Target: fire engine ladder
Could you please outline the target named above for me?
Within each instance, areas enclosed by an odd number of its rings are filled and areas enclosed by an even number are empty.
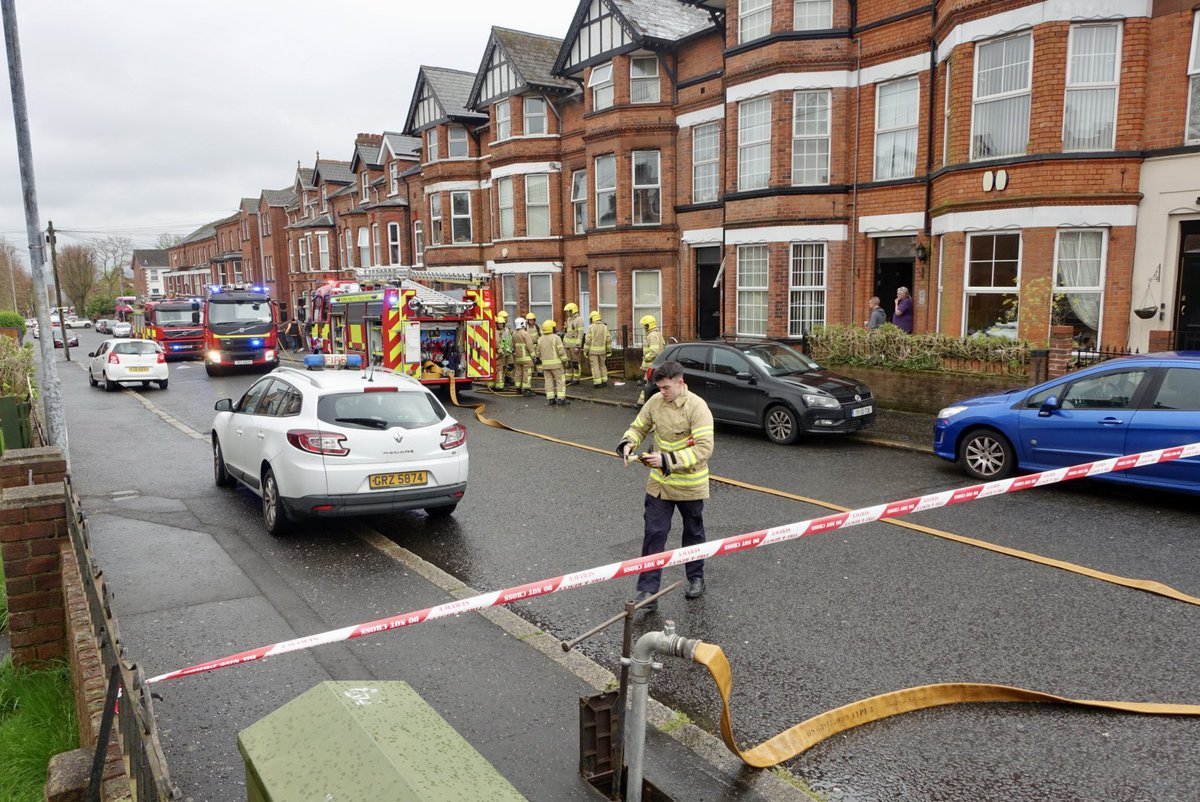
[[[417,282],[440,282],[478,286],[488,283],[492,278],[492,274],[485,272],[416,269],[401,267],[371,267],[354,269],[356,281],[361,283],[378,282],[400,282],[406,280]]]

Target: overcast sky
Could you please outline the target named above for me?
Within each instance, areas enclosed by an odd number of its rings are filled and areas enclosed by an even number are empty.
[[[350,159],[356,133],[402,130],[420,64],[476,71],[492,25],[564,37],[578,3],[573,0],[522,0],[510,4],[477,0],[323,0],[16,0],[41,225],[92,236],[123,235],[148,248],[164,230],[182,234],[235,211],[242,197],[257,197],[262,189],[287,187],[293,179],[297,160],[311,168],[318,149],[324,158]],[[28,255],[9,83],[4,79],[0,93],[0,234]]]

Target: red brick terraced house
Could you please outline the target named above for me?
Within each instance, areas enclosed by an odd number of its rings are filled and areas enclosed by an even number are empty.
[[[139,249],[133,251],[131,258],[131,265],[134,281],[134,291],[136,295],[143,298],[160,297],[165,294],[165,276],[169,271],[169,258],[167,250],[147,249]]]
[[[294,314],[294,305],[291,299],[288,268],[289,262],[288,255],[287,218],[286,207],[297,199],[294,187],[278,190],[262,190],[257,203],[257,215],[259,250],[258,272],[271,297],[276,300],[284,314],[280,319],[287,319]]]

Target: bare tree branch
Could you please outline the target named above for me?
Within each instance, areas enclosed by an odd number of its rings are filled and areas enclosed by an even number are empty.
[[[98,277],[98,266],[95,254],[91,248],[83,245],[68,245],[58,250],[58,277],[61,282],[63,292],[71,301],[76,310],[82,315],[85,309],[88,297],[96,286]]]

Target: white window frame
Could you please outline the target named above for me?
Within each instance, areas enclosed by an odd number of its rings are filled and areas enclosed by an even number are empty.
[[[830,181],[830,142],[831,136],[832,98],[830,90],[806,90],[793,92],[793,111],[791,177],[791,186],[821,186],[828,185]],[[817,124],[823,124],[823,130],[809,131],[801,131],[801,121],[798,113],[802,102],[807,103],[809,98],[820,98],[824,105],[824,120]],[[809,166],[807,161],[815,156],[816,161],[815,166]],[[799,152],[815,146],[815,153]]]
[[[536,315],[539,322],[554,319],[553,289],[553,273],[529,273],[527,286],[528,294],[528,310]],[[533,332],[535,338],[539,332]]]
[[[952,79],[951,62],[947,59],[945,68],[943,92],[944,96],[943,121],[943,137],[942,166],[949,164],[949,132],[951,116]]]
[[[399,163],[394,161],[389,164],[389,195],[393,196],[398,194],[400,185],[399,176]]]
[[[540,136],[548,133],[547,103],[544,98],[527,96],[522,99],[523,111],[523,136]],[[530,103],[540,106],[540,112],[530,113]],[[541,130],[533,131],[533,127],[540,127]],[[535,124],[540,120],[540,124]]]
[[[1119,22],[1072,24],[1069,30],[1067,54],[1067,66],[1065,78],[1063,122],[1063,152],[1096,151],[1114,150],[1115,146],[1119,101],[1120,78],[1122,63],[1123,25]],[[1102,144],[1098,147],[1069,147],[1067,140],[1069,130],[1068,121],[1069,99],[1072,94],[1093,93],[1097,92],[1110,93],[1112,97],[1111,134],[1107,143]],[[1113,28],[1116,32],[1113,73],[1112,79],[1107,81],[1083,82],[1073,80],[1072,55],[1078,40],[1079,31],[1085,28]]]
[[[400,224],[397,222],[387,222],[389,261],[389,265],[398,265],[402,264],[400,238]]]
[[[571,199],[573,218],[574,234],[583,234],[587,232],[588,216],[588,182],[586,169],[572,171]]]
[[[302,237],[299,241],[298,247],[299,257],[299,272],[304,273],[309,272],[308,260],[309,256],[307,239]]]
[[[462,126],[449,126],[447,130],[448,138],[447,158],[451,160],[461,160],[469,158],[469,140],[466,128]],[[456,144],[461,146],[461,153],[455,154],[455,148]]]
[[[1078,294],[1091,293],[1099,296],[1098,315],[1096,330],[1096,347],[1101,341],[1104,322],[1104,308],[1109,237],[1109,229],[1099,228],[1074,228],[1070,229],[1057,229],[1054,248],[1054,287],[1051,302],[1051,319],[1054,315],[1055,297],[1060,294]],[[1083,234],[1097,234],[1101,237],[1098,278],[1096,285],[1065,285],[1060,283],[1060,262],[1062,254],[1060,248],[1064,235],[1081,235]]]
[[[330,261],[329,238],[327,232],[317,232],[318,253],[319,257],[318,262],[320,271],[328,271],[330,268]]]
[[[427,162],[435,162],[439,160],[439,145],[438,141],[437,128],[435,127],[426,132],[427,147],[426,150]]]
[[[343,236],[345,252],[345,263],[344,267],[348,268],[353,266],[353,236],[351,227],[347,226],[344,231],[344,236]]]
[[[434,193],[429,196],[430,222],[430,246],[435,247],[440,246],[443,241],[442,231],[443,227],[443,212],[441,200],[441,195],[438,193]]]
[[[736,314],[735,327],[738,335],[765,337],[767,333],[769,297],[770,251],[768,244],[759,245],[738,245],[736,253]],[[759,284],[750,282],[750,272],[743,267],[752,259],[756,262],[761,259],[763,283]],[[751,309],[751,305],[762,315],[751,318],[742,311]],[[748,322],[754,322],[754,327],[747,326]]]
[[[424,241],[423,222],[419,220],[413,221],[413,266],[423,266],[424,246]]]
[[[469,244],[473,242],[472,199],[470,191],[451,191],[450,196],[451,244]],[[466,213],[458,213],[455,209],[455,198],[466,198]],[[458,236],[458,225],[461,221],[465,221],[466,230],[464,239]]]
[[[496,180],[497,200],[497,207],[499,211],[499,239],[512,239],[515,235],[515,197],[512,177],[505,177]],[[507,204],[505,197],[505,188],[507,188]]]
[[[328,211],[328,200],[327,185],[322,184],[320,195],[320,212],[323,214]]]
[[[361,203],[365,204],[365,203],[369,202],[370,182],[369,173],[365,170],[360,174],[361,196]]]
[[[789,260],[788,333],[791,338],[805,335],[815,326],[825,324],[827,312],[828,248],[827,242],[793,242],[790,247]],[[814,259],[819,256],[819,265],[808,271],[804,271],[804,259]],[[818,308],[820,312],[819,316],[814,315],[809,318],[797,313]],[[809,281],[810,276],[819,273],[817,282]],[[815,250],[807,254],[808,249],[819,249],[819,254]]]
[[[658,58],[654,55],[631,56],[629,64],[630,92],[630,104],[645,104],[658,103],[661,99],[660,80]],[[653,64],[653,73],[645,72],[640,75],[635,74],[635,69],[640,63],[643,69],[647,63]],[[638,99],[639,91],[644,92],[646,96],[642,99]]]
[[[357,235],[358,255],[360,267],[367,267],[371,256],[370,243],[370,232],[366,226],[361,226],[357,228]]]
[[[579,313],[581,317],[585,321],[589,319],[591,308],[590,303],[591,295],[589,285],[589,277],[585,266],[577,272],[578,301]]]
[[[595,229],[601,229],[616,228],[618,218],[616,206],[617,176],[615,154],[606,154],[595,157],[595,198],[596,202],[595,217]],[[608,224],[601,224],[600,219],[601,205],[600,201],[602,196],[611,196],[613,201],[613,221]],[[612,182],[611,186],[600,187],[600,163],[604,160],[612,160]]]
[[[964,263],[961,330],[964,336],[968,336],[968,320],[970,309],[970,295],[981,294],[1017,295],[1018,301],[1016,322],[1019,330],[1021,276],[1023,265],[1024,237],[1022,231],[1003,230],[968,232],[964,252]],[[971,285],[971,241],[978,237],[997,237],[1000,236],[1018,236],[1017,265],[1017,275],[1013,286],[997,287],[993,285]],[[993,257],[993,272],[995,260]]]
[[[379,228],[378,223],[371,223],[372,256],[373,260],[372,264],[377,267],[382,265],[381,254],[381,241],[379,235]]]
[[[738,190],[743,191],[767,188],[770,184],[771,170],[771,122],[772,106],[770,97],[764,96],[741,101],[738,105]],[[765,105],[766,123],[756,122],[752,127],[745,124],[749,116],[747,110],[753,108],[753,113],[756,118],[761,116],[760,108]],[[750,165],[759,165],[766,164],[766,171],[756,170],[752,173],[746,168]]]
[[[876,181],[910,178],[915,176],[919,143],[918,132],[920,116],[920,83],[915,75],[893,81],[877,84],[876,90],[874,164],[874,177]],[[906,120],[898,115],[894,117],[899,123],[888,126],[881,119],[881,108],[885,97],[895,97],[892,91],[912,93],[914,100],[911,120]],[[901,141],[899,134],[911,134],[911,164],[896,165],[896,143]],[[890,156],[885,162],[880,158],[884,155],[885,141],[891,144],[887,151]]]
[[[1034,55],[1034,47],[1032,31],[1027,30],[1016,34],[978,43],[975,50],[970,152],[971,160],[975,161],[1023,155],[1028,151],[1029,129],[1032,122],[1032,82]],[[979,110],[982,106],[1014,99],[1024,97],[1027,104],[1027,122],[1025,134],[1025,141],[1019,152],[981,155],[977,148]],[[983,48],[994,46],[1002,46],[1004,42],[1012,41],[1026,37],[1029,41],[1029,57],[1024,88],[985,96],[980,96],[980,53]]]
[[[692,204],[718,201],[720,189],[720,127],[716,121],[692,127],[691,133],[692,141]]]
[[[662,288],[662,277],[661,270],[654,269],[650,270],[632,270],[631,285],[631,296],[632,314],[630,330],[632,337],[631,345],[639,347],[643,344],[645,333],[644,329],[639,322],[643,316],[648,314],[654,316],[657,321],[663,321],[662,302],[663,297]],[[652,303],[639,302],[638,296],[639,276],[645,276],[650,273],[656,278],[657,287],[655,291],[656,301]]]
[[[531,238],[545,238],[550,236],[551,230],[550,178],[548,174],[526,174],[525,179],[525,217],[526,227],[525,236]],[[534,217],[533,212],[544,208],[545,229],[540,228],[535,230],[533,223]],[[534,186],[539,183],[544,185],[544,202],[533,202]]]
[[[1200,144],[1200,12],[1194,13],[1188,72],[1189,76],[1187,114],[1185,118],[1185,126],[1184,139],[1186,144]]]
[[[772,0],[738,0],[737,24],[738,28],[738,43],[742,44],[762,38],[769,35],[771,31],[772,15]]]
[[[793,0],[793,30],[800,31],[806,31],[827,30],[833,28],[832,15],[832,0]],[[806,21],[815,19],[817,24],[800,24],[801,19]],[[818,13],[812,13],[813,9],[817,9]]]
[[[597,271],[596,275],[597,289],[597,310],[601,315],[601,319],[608,327],[611,334],[616,338],[618,315],[618,285],[616,271]]]
[[[631,194],[632,224],[636,226],[647,226],[662,225],[662,188],[661,152],[657,150],[636,150],[631,153]],[[645,162],[652,153],[656,181],[653,183],[641,184],[637,183],[637,168],[639,161]],[[646,200],[639,200],[639,193],[643,194]]]
[[[498,142],[507,140],[511,138],[511,103],[509,98],[506,98],[495,103],[495,123],[496,127],[494,141]]]
[[[613,107],[615,100],[613,73],[613,66],[612,61],[592,68],[588,81],[588,87],[591,91],[592,97],[592,111],[598,111]]]
[[[517,317],[518,301],[517,275],[513,273],[500,275],[501,282],[501,286],[503,309],[509,313],[509,318],[514,321]]]

